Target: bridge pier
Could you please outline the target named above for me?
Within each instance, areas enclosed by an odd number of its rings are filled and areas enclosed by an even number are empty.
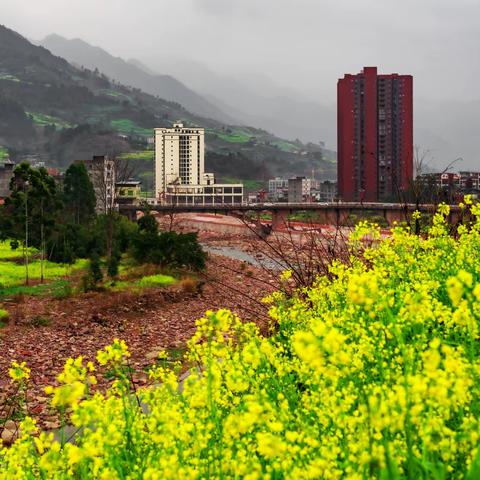
[[[400,223],[403,221],[408,221],[407,216],[404,211],[398,210],[390,210],[384,209],[383,212],[383,216],[390,227],[396,222],[396,223]]]
[[[323,224],[330,225],[337,227],[348,224],[347,222],[349,215],[349,211],[342,208],[337,208],[333,207],[335,208],[326,209],[319,212],[319,222]]]
[[[289,210],[285,210],[281,209],[283,210],[275,210],[271,211],[272,217],[272,231],[277,231],[282,229],[283,228],[288,227],[288,222]]]

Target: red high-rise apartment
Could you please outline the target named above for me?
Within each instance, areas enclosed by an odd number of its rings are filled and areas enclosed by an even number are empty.
[[[377,75],[377,67],[365,67],[361,73],[354,75],[346,74],[343,79],[339,79],[337,87],[338,101],[338,196],[345,201],[398,201],[400,191],[407,190],[413,175],[413,80],[411,75]]]

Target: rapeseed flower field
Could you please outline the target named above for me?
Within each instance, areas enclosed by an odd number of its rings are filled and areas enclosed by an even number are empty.
[[[39,433],[34,421],[28,417],[22,422],[20,438],[0,455],[0,479],[140,479],[151,480],[176,478],[313,479],[441,479],[480,478],[480,205],[468,205],[473,218],[452,237],[445,222],[449,207],[441,205],[427,237],[412,235],[407,228],[394,228],[389,238],[381,239],[375,226],[362,224],[351,238],[351,264],[332,263],[333,279],[319,278],[316,285],[289,298],[277,292],[264,300],[271,304],[272,334],[263,338],[254,324],[244,323],[227,309],[208,313],[197,322],[197,332],[189,342],[190,375],[180,382],[176,369],[160,358],[150,371],[151,386],[132,392],[128,345],[119,339],[98,353],[96,364],[84,362],[82,357],[68,360],[56,386],[47,388],[55,407],[80,431],[72,443],[54,441],[53,434]],[[115,379],[107,393],[91,393],[97,378],[106,372]],[[28,366],[16,362],[11,371],[12,382],[28,382]],[[368,234],[369,247],[361,239]]]

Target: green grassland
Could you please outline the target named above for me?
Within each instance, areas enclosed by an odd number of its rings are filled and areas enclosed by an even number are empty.
[[[123,160],[138,160],[153,161],[154,159],[154,151],[152,150],[141,150],[143,151],[138,151],[126,153],[123,153],[119,158]]]
[[[177,279],[172,276],[163,274],[154,274],[152,275],[146,275],[139,278],[126,280],[122,279],[113,282],[109,289],[113,291],[118,291],[131,290],[139,292],[146,289],[155,288],[162,288],[170,286],[177,283]]]
[[[298,146],[285,140],[275,139],[276,140],[269,142],[273,145],[274,145],[281,150],[284,151],[292,153],[298,152],[299,148]]]
[[[62,129],[69,128],[73,128],[75,125],[69,123],[57,117],[52,116],[40,113],[32,112],[26,112],[32,119],[35,124],[39,126],[53,125],[57,128]]]
[[[296,153],[300,150],[298,146],[291,142],[274,137],[267,133],[248,128],[230,128],[227,130],[206,129],[206,133],[226,142],[236,144],[245,144],[250,142],[254,142],[258,144],[272,145],[283,151],[290,153]]]
[[[219,139],[229,143],[247,143],[256,138],[254,135],[246,129],[241,129],[233,128],[228,130],[229,131],[224,130],[206,129],[206,133],[214,136]]]
[[[5,287],[20,285],[25,282],[25,267],[23,263],[18,263],[14,261],[6,261],[0,260],[0,286]],[[78,260],[74,265],[62,265],[47,261],[44,261],[44,279],[49,280],[53,280],[70,275],[73,271],[84,267],[88,264],[86,260]],[[28,267],[29,278],[33,280],[40,280],[41,276],[41,262],[38,258],[29,262]]]
[[[15,249],[11,248],[9,241],[0,242],[0,261],[14,259],[19,259],[23,258],[24,253],[22,248]],[[37,255],[39,253],[37,249],[33,248],[29,248],[28,251],[30,256]]]
[[[79,276],[74,274],[78,272],[88,272],[88,259],[79,259],[72,265],[67,265],[44,261],[44,283],[40,284],[41,272],[41,264],[38,251],[34,249],[29,249],[29,266],[28,266],[30,285],[25,285],[25,268],[22,249],[12,250],[8,241],[0,242],[0,299],[11,298],[17,295],[40,296],[62,298],[80,290],[78,284]],[[148,266],[150,272],[145,271],[145,266],[137,266],[129,256],[123,256],[119,271],[119,278],[113,282],[105,277],[104,282],[99,285],[102,289],[116,291],[128,290],[139,291],[151,288],[167,287],[176,283],[177,279],[173,276],[158,272],[158,267]]]
[[[8,241],[0,242],[0,298],[10,297],[17,294],[34,295],[49,295],[56,296],[62,291],[66,289],[69,283],[67,279],[73,272],[84,268],[88,265],[86,260],[79,260],[72,265],[65,265],[44,261],[43,268],[43,275],[46,283],[35,285],[25,285],[25,268],[22,249],[11,249]],[[29,278],[33,283],[37,283],[41,278],[41,263],[38,252],[34,249],[29,249],[29,263],[28,268]]]
[[[149,137],[153,135],[153,130],[140,127],[132,121],[128,119],[116,119],[110,121],[110,126],[120,133],[127,135],[132,135],[130,134],[141,136]]]

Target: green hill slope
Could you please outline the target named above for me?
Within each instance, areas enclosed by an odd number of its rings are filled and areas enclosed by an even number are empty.
[[[271,175],[309,174],[312,168],[331,177],[335,167],[332,162],[323,160],[319,146],[287,142],[259,129],[229,126],[191,113],[179,104],[147,94],[138,89],[125,86],[96,71],[74,67],[65,60],[52,54],[44,48],[33,45],[17,33],[0,25],[0,144],[8,148],[13,158],[18,160],[25,155],[38,155],[52,165],[65,167],[74,159],[90,157],[95,154],[143,151],[147,148],[147,138],[153,134],[152,129],[180,120],[189,125],[197,125],[207,128],[207,166],[220,175],[244,178],[266,178]]]

